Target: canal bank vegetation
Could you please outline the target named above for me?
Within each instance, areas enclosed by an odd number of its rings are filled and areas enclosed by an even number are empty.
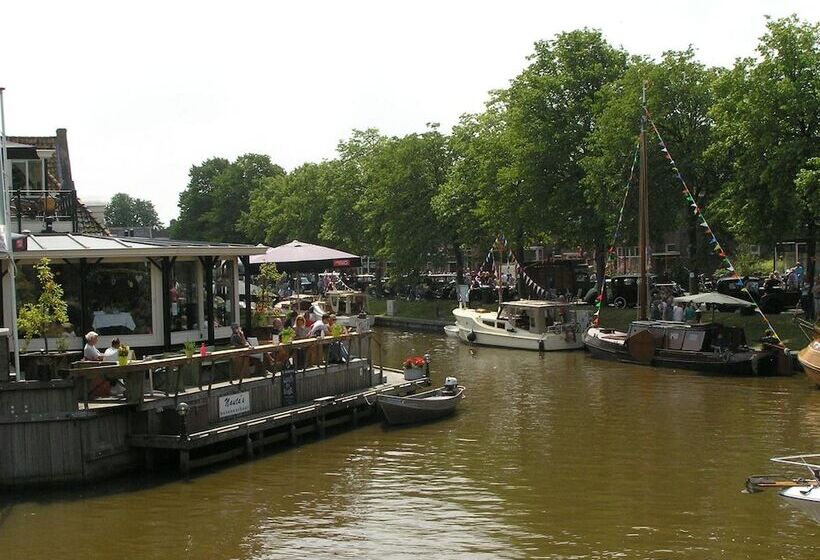
[[[648,83],[647,105],[660,128],[693,195],[730,250],[739,242],[769,244],[786,239],[808,239],[810,254],[817,235],[820,117],[816,85],[820,79],[820,25],[793,17],[769,21],[756,51],[729,68],[710,67],[698,61],[695,48],[666,52],[658,61],[609,44],[600,30],[576,29],[536,43],[524,69],[505,88],[491,91],[483,112],[463,115],[449,133],[430,123],[424,131],[391,137],[375,129],[356,130],[338,144],[336,157],[286,171],[266,155],[247,154],[233,161],[215,157],[190,168],[190,182],[179,198],[180,217],[171,227],[172,237],[276,245],[294,239],[331,245],[387,263],[398,273],[423,270],[454,258],[459,269],[471,248],[486,250],[501,230],[521,261],[524,248],[534,244],[581,249],[596,256],[600,273],[616,221],[634,151],[642,85]],[[711,274],[720,264],[681,197],[679,184],[659,147],[650,153],[651,238],[659,240],[668,231],[688,230],[691,255],[684,255],[681,263],[690,270]],[[623,231],[634,232],[633,224],[625,223]],[[635,245],[630,233],[621,241]],[[637,213],[625,212],[626,223]]]

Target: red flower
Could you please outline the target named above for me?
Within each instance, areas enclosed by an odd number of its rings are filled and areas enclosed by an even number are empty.
[[[403,367],[406,369],[415,368],[422,368],[427,364],[423,356],[412,356],[406,358],[403,363]]]

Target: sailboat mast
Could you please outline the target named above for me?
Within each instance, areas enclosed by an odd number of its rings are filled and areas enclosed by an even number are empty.
[[[648,313],[648,299],[649,286],[647,268],[648,222],[648,207],[649,203],[648,192],[648,179],[646,133],[647,120],[646,115],[646,93],[647,83],[644,81],[642,92],[642,109],[640,135],[640,163],[639,186],[639,242],[640,276],[638,280],[638,320],[646,320]]]

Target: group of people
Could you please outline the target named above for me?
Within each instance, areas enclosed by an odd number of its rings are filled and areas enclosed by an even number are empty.
[[[688,322],[699,321],[700,310],[691,302],[685,304],[678,302],[677,304],[672,296],[665,296],[658,293],[654,293],[649,304],[649,317],[653,320],[666,320],[682,322]]]
[[[116,362],[118,357],[121,344],[119,338],[112,339],[110,345],[105,351],[101,352],[97,347],[99,340],[99,334],[94,331],[89,331],[84,337],[86,341],[83,350],[83,359],[87,361],[98,362]],[[125,383],[121,380],[109,381],[105,379],[97,379],[93,381],[90,391],[93,396],[122,395],[125,391]]]

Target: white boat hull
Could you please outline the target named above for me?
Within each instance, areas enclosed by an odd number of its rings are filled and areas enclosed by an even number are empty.
[[[552,351],[582,349],[584,346],[583,335],[587,325],[583,322],[557,326],[550,332],[536,334],[522,329],[512,329],[487,326],[483,321],[487,320],[496,323],[496,313],[479,313],[471,309],[458,308],[452,311],[456,319],[455,325],[458,329],[458,337],[464,342],[481,345],[517,349],[544,351]]]
[[[820,524],[820,487],[800,486],[795,486],[782,491],[778,494],[787,501],[791,505],[804,513],[813,519],[816,523]]]

